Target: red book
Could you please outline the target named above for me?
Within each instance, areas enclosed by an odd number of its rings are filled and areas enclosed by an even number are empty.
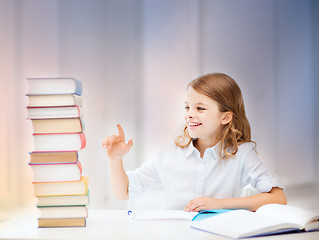
[[[76,133],[54,134],[33,134],[34,146],[34,151],[32,152],[39,152],[60,151],[78,151],[86,147],[86,140],[85,135],[82,131],[82,133]]]

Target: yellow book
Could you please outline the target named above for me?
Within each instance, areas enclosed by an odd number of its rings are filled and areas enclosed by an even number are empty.
[[[38,182],[40,183],[35,182],[33,183],[34,189],[34,195],[38,197],[39,196],[52,196],[79,195],[86,195],[88,191],[88,177],[84,176],[82,176],[80,181],[58,182]]]

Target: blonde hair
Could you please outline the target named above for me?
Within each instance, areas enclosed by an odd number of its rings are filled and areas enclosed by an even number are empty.
[[[243,98],[241,91],[236,81],[226,74],[220,73],[212,73],[201,76],[190,82],[187,87],[191,87],[196,91],[216,101],[221,112],[231,112],[233,115],[232,120],[227,124],[223,125],[217,136],[217,141],[221,143],[219,151],[220,158],[226,159],[235,156],[238,151],[238,146],[243,143],[248,142],[253,142],[251,139],[251,133],[249,121],[246,116]],[[175,143],[178,147],[185,148],[191,143],[192,139],[189,134],[187,126],[185,126],[183,135],[179,136],[175,139]]]

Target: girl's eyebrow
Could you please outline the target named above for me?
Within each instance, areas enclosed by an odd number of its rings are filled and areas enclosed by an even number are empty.
[[[207,104],[200,102],[194,104],[196,105],[200,105],[207,106]],[[189,104],[186,100],[185,103],[187,106]]]
[[[196,104],[199,105],[207,106],[207,104],[199,102],[199,103]]]

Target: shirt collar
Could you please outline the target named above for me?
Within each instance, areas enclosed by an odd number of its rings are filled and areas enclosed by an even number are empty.
[[[186,148],[185,157],[188,158],[194,151],[198,151],[194,146],[193,139],[188,146]],[[218,143],[214,146],[210,148],[206,149],[206,151],[211,151],[212,155],[213,155],[214,159],[217,159],[219,155],[218,152],[218,147],[220,144],[220,142]]]
[[[197,150],[194,146],[193,143],[193,139],[188,146],[186,148],[185,157],[188,158],[193,152]]]

